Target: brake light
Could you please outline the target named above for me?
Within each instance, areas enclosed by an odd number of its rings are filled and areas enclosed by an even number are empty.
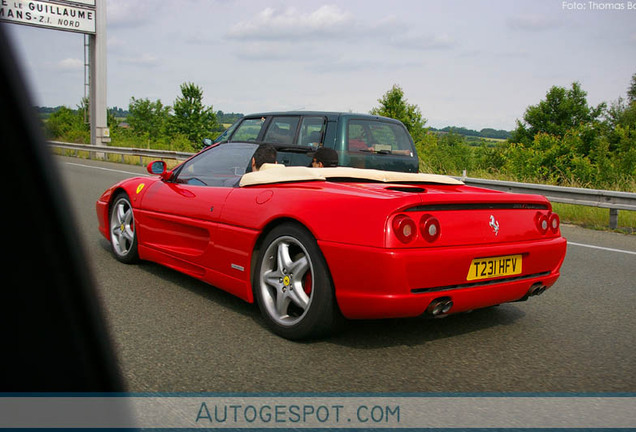
[[[549,222],[548,217],[544,214],[538,212],[536,216],[536,222],[538,230],[543,234],[547,233],[548,230],[550,225]]]
[[[553,233],[557,233],[559,229],[560,225],[560,220],[559,216],[555,213],[552,213],[549,217],[549,226]]]
[[[422,235],[427,242],[431,243],[437,240],[441,233],[441,227],[439,221],[436,217],[427,214],[423,215],[420,221],[420,231]]]
[[[392,225],[395,236],[403,243],[407,244],[414,240],[417,234],[417,228],[415,222],[409,217],[405,215],[401,214],[395,217]]]

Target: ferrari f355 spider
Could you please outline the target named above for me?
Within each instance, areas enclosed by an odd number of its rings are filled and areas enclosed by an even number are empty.
[[[278,335],[295,341],[329,334],[338,320],[426,316],[437,317],[527,299],[550,288],[558,279],[566,251],[566,241],[560,234],[560,221],[546,197],[506,193],[467,186],[454,178],[436,175],[382,171],[343,167],[315,168],[269,164],[257,172],[248,172],[256,143],[225,143],[210,147],[169,171],[161,160],[150,164],[147,171],[155,175],[128,179],[110,187],[96,203],[100,232],[110,241],[115,258],[124,263],[146,260],[159,263],[223,289],[249,302],[256,302],[268,326]]]

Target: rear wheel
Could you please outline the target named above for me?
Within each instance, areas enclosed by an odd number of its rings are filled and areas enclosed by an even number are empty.
[[[110,231],[111,248],[116,258],[123,263],[132,263],[138,261],[137,240],[133,210],[128,195],[124,193],[120,193],[114,200],[110,210],[110,223],[109,227]]]
[[[294,224],[283,224],[273,230],[264,239],[262,251],[257,262],[254,283],[254,289],[260,310],[270,328],[276,333],[288,339],[297,340],[325,335],[333,329],[337,315],[334,299],[333,287],[325,260],[313,236],[303,228]]]

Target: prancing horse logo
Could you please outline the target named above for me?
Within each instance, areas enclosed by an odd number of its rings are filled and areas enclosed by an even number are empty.
[[[489,224],[495,234],[495,236],[497,236],[499,231],[499,223],[492,214],[490,217],[490,222]]]

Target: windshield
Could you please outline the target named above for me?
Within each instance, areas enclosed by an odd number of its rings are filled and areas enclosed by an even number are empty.
[[[176,176],[175,182],[178,183],[203,186],[221,186],[232,187],[237,185],[240,178],[247,170],[250,165],[251,159],[258,145],[249,143],[237,143],[235,144],[221,144],[202,152],[183,164]]]

